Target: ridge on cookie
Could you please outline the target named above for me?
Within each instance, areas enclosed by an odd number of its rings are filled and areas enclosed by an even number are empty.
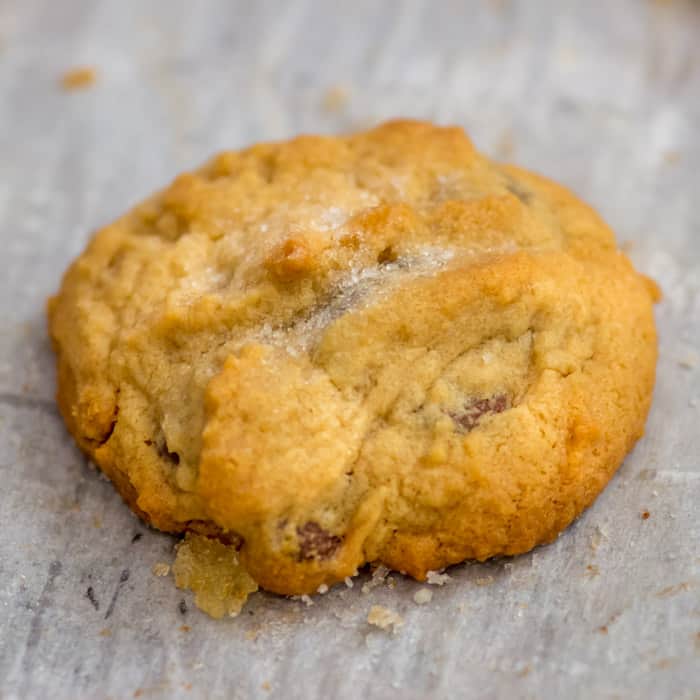
[[[521,169],[493,162],[476,151],[463,130],[401,119],[361,133],[338,137],[305,136],[219,155],[98,232],[65,274],[59,293],[49,301],[49,327],[58,362],[58,404],[70,432],[136,513],[161,531],[198,532],[238,547],[241,562],[259,586],[284,594],[306,594],[350,576],[366,562],[378,562],[422,580],[428,572],[468,559],[518,554],[554,538],[597,496],[642,433],[654,384],[656,341],[652,307],[659,293],[653,282],[636,272],[599,216],[560,185]]]

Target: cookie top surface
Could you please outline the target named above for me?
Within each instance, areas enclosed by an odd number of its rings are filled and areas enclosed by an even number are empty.
[[[656,348],[652,309],[656,287],[634,270],[599,217],[565,189],[529,172],[495,163],[476,152],[463,130],[396,120],[369,131],[344,137],[306,136],[219,155],[97,233],[65,275],[61,289],[49,304],[50,330],[58,356],[59,404],[70,431],[138,513],[160,528],[173,531],[192,529],[240,544],[242,561],[258,584],[283,593],[304,593],[348,576],[366,561],[380,561],[418,577],[456,561],[525,551],[552,538],[594,499],[642,432],[653,386]]]

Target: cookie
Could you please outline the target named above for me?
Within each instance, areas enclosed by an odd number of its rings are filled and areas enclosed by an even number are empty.
[[[97,233],[65,274],[59,293],[49,301],[49,326],[57,356],[59,408],[78,445],[101,468],[134,511],[161,531],[201,533],[238,547],[240,560],[257,585],[283,594],[304,594],[346,578],[367,562],[377,562],[419,578],[459,561],[520,553],[551,540],[594,500],[643,431],[654,383],[656,343],[652,306],[659,293],[653,282],[636,272],[598,215],[561,186],[519,168],[498,164],[478,153],[462,130],[413,121],[393,121],[366,132],[340,137],[305,136],[219,155]]]

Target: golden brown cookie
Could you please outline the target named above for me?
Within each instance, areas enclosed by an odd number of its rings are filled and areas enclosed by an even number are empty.
[[[656,343],[652,309],[657,287],[634,269],[599,216],[565,189],[527,171],[495,163],[476,152],[461,129],[397,120],[366,132],[336,138],[309,136],[219,155],[198,171],[179,176],[172,185],[97,233],[66,274],[60,292],[49,303],[50,330],[58,358],[58,403],[70,431],[137,513],[161,530],[193,530],[238,544],[243,565],[260,586],[282,593],[307,593],[351,575],[365,562],[375,561],[422,579],[428,572],[465,559],[523,552],[554,537],[596,497],[642,432],[654,382]]]

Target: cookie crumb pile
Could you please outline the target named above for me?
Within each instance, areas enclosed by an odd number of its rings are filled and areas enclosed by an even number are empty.
[[[404,624],[403,618],[396,612],[383,606],[377,605],[373,605],[370,610],[367,617],[367,622],[372,625],[386,631],[390,631],[394,633]]]
[[[497,163],[477,152],[462,129],[404,120],[341,137],[305,136],[218,155],[198,170],[178,176],[172,184],[97,233],[64,276],[60,290],[49,302],[49,329],[57,356],[59,407],[72,436],[141,518],[163,531],[186,534],[173,567],[176,583],[195,590],[197,604],[215,616],[237,614],[246,595],[257,588],[305,597],[351,579],[360,567],[371,562],[377,575],[361,587],[368,592],[394,569],[436,586],[449,581],[443,567],[465,560],[517,554],[556,537],[599,493],[643,431],[654,383],[656,340],[652,309],[659,289],[635,270],[600,217],[563,187],[517,167]]]

